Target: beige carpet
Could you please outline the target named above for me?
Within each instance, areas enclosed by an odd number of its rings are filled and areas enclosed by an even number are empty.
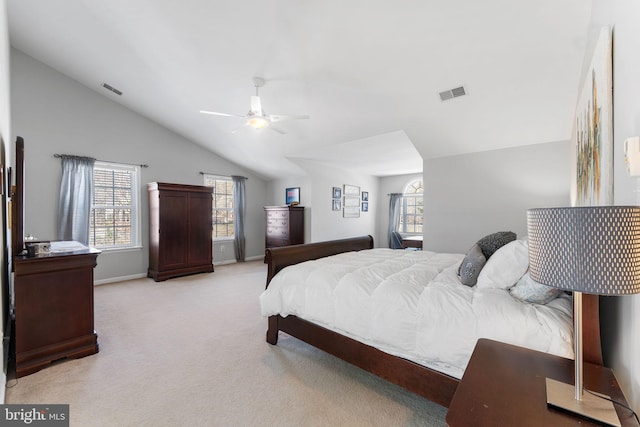
[[[260,316],[258,297],[264,288],[267,268],[261,261],[215,267],[217,271],[158,283],[143,279],[99,286],[95,290],[95,324],[99,337],[100,353],[82,359],[62,361],[36,373],[8,383],[5,403],[70,404],[71,426],[443,426],[446,409],[380,379],[288,336],[281,336],[277,347],[265,343],[266,320]]]

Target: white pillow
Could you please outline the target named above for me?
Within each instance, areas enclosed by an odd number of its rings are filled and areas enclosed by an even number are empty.
[[[493,288],[508,289],[515,285],[528,269],[529,262],[528,255],[528,242],[525,240],[515,240],[503,246],[494,253],[487,261],[485,265],[479,274],[476,286],[479,288]]]
[[[546,304],[560,295],[563,291],[562,289],[549,286],[539,283],[533,280],[528,272],[527,272],[509,291],[512,296],[522,301],[537,304]]]

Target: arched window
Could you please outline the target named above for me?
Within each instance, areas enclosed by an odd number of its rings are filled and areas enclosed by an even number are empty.
[[[401,233],[414,234],[423,234],[423,184],[422,179],[417,179],[412,181],[405,187],[401,205],[400,221],[399,230]]]

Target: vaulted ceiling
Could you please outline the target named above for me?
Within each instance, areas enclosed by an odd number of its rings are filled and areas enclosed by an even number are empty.
[[[581,0],[483,0],[242,0],[7,0],[11,45],[96,91],[216,153],[267,178],[288,174],[305,174],[295,159],[309,159],[338,166],[358,164],[362,172],[380,176],[420,172],[423,159],[569,139],[592,2]],[[264,77],[266,84],[259,91],[266,113],[310,115],[310,119],[279,123],[284,133],[246,128],[233,132],[245,122],[239,118],[203,115],[200,109],[243,115],[249,110],[254,76]],[[467,95],[442,102],[439,93],[463,85]],[[105,82],[123,92],[121,97],[101,87]]]

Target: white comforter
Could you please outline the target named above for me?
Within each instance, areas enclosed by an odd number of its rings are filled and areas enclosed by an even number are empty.
[[[506,289],[479,289],[462,285],[457,276],[457,269],[464,255],[458,254],[443,254],[426,251],[407,251],[384,249],[373,250],[346,253],[290,266],[284,269],[273,278],[268,288],[260,297],[262,315],[295,315],[390,353],[438,370],[454,377],[461,378],[478,338],[485,337],[566,357],[573,358],[572,339],[571,298],[564,295],[545,305],[528,304],[513,298]]]

